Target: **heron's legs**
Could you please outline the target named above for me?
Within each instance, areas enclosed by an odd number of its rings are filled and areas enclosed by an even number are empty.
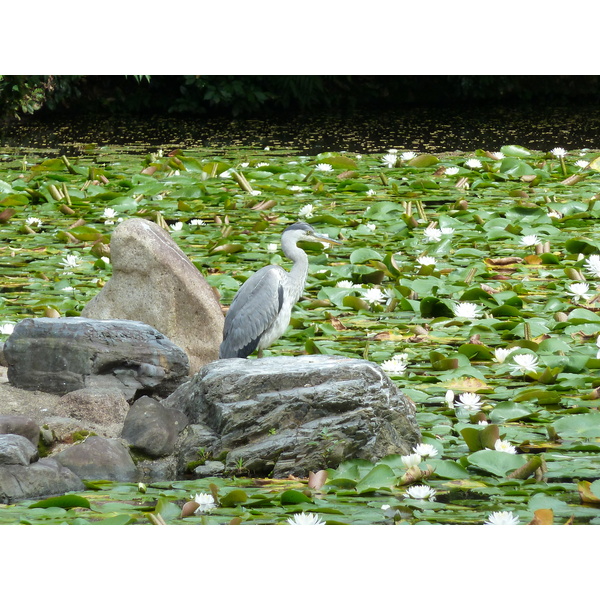
[[[259,349],[257,353],[257,358],[262,358],[263,356],[263,350],[261,349]]]

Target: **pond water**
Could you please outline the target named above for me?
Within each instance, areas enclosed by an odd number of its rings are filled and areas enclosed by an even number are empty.
[[[262,119],[205,118],[199,117],[180,118],[149,116],[145,118],[63,117],[25,120],[0,134],[0,146],[22,150],[43,148],[57,154],[77,155],[88,145],[118,145],[131,152],[151,151],[161,148],[166,151],[174,148],[213,147],[217,151],[223,147],[239,146],[313,155],[326,151],[344,151],[364,153],[386,152],[390,148],[438,153],[483,149],[494,151],[506,144],[519,144],[534,150],[548,151],[557,146],[573,149],[595,149],[600,147],[600,110],[594,107],[560,108],[519,108],[498,107],[483,109],[447,108],[404,108],[394,111],[332,115],[281,117]]]

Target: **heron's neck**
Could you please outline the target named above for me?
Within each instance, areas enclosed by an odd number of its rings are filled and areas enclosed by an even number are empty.
[[[300,296],[305,285],[308,271],[308,256],[303,250],[294,244],[291,247],[283,249],[285,254],[293,263],[290,273],[297,289],[297,295]]]

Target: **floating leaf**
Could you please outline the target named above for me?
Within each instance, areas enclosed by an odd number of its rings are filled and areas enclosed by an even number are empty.
[[[282,505],[290,504],[313,503],[313,500],[305,494],[297,490],[287,490],[281,494],[280,501]]]
[[[365,493],[375,491],[383,488],[391,490],[398,480],[398,477],[392,468],[385,464],[378,464],[364,477],[356,484],[356,489],[358,493]]]
[[[88,499],[81,496],[69,494],[64,494],[66,495],[52,497],[39,501],[29,505],[29,508],[46,508],[51,507],[72,508],[77,507],[90,508],[90,503]]]
[[[523,455],[511,454],[493,450],[480,450],[467,457],[468,463],[473,466],[497,476],[504,477],[509,473],[523,466],[527,461]]]

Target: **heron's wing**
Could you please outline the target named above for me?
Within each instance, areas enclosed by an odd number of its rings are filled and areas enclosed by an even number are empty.
[[[269,265],[254,273],[241,287],[236,294],[228,311],[225,321],[223,339],[220,349],[220,358],[240,357],[245,358],[255,350],[263,333],[271,326],[276,319],[283,304],[284,296],[283,279],[287,274],[281,267],[274,265]]]

